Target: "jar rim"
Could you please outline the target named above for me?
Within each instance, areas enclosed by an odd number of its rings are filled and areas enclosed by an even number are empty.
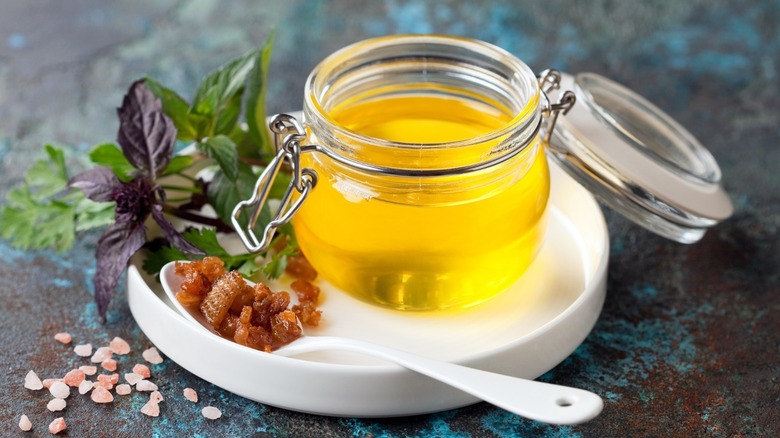
[[[345,47],[328,56],[315,67],[307,79],[304,94],[304,116],[306,124],[344,139],[375,147],[405,150],[451,150],[491,141],[519,132],[529,134],[521,144],[514,144],[506,154],[513,155],[523,149],[535,139],[530,134],[537,131],[541,121],[539,84],[533,71],[523,62],[507,51],[489,43],[472,39],[439,35],[395,35],[364,40]],[[328,80],[334,76],[345,72],[354,71],[382,60],[382,51],[398,47],[416,48],[420,51],[409,56],[435,57],[435,49],[456,48],[479,57],[486,63],[477,67],[488,69],[501,67],[505,72],[512,72],[508,84],[519,89],[525,98],[516,107],[521,109],[515,112],[511,120],[497,129],[471,138],[445,142],[417,143],[394,141],[362,134],[343,126],[331,117],[322,96],[331,91]],[[485,160],[492,161],[493,156],[485,156]],[[486,65],[489,60],[495,65]]]

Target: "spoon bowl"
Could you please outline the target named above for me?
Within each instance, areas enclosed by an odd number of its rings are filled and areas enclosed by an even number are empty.
[[[552,424],[577,424],[590,420],[599,414],[603,408],[603,401],[598,395],[585,390],[498,374],[452,363],[434,360],[399,350],[350,338],[325,336],[304,336],[270,353],[288,357],[314,351],[331,350],[351,351],[370,355],[386,360],[454,387],[494,405],[529,419]],[[197,308],[183,306],[175,296],[180,289],[181,279],[175,272],[175,261],[164,266],[160,273],[160,280],[167,296],[181,315],[198,327],[216,336],[220,336]]]

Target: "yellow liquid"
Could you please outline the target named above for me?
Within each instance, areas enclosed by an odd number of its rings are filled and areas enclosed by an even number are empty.
[[[483,171],[459,176],[416,178],[367,175],[339,166],[320,154],[303,154],[303,166],[315,168],[319,176],[318,183],[295,216],[293,222],[301,249],[322,277],[341,289],[367,301],[398,309],[427,310],[470,306],[490,298],[516,281],[532,261],[541,243],[544,231],[544,213],[549,192],[549,174],[543,150],[537,141],[525,151],[505,162]],[[430,144],[470,139],[499,129],[511,122],[511,116],[471,101],[433,96],[408,96],[363,101],[333,109],[329,116],[342,126],[366,136],[410,144]],[[405,157],[405,164],[415,162],[407,158],[416,153],[431,160],[423,146],[419,152],[412,146],[402,151],[377,150],[391,161],[394,154]],[[457,160],[460,153],[475,153],[456,150],[445,152],[441,159]]]

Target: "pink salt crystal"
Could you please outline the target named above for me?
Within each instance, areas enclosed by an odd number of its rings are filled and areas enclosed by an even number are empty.
[[[116,371],[117,367],[117,362],[113,359],[105,359],[101,364],[101,366],[105,369],[109,371]]]
[[[44,379],[42,383],[44,388],[50,389],[53,383],[54,384],[56,382],[63,382],[63,379],[59,378],[53,379],[54,378],[50,378],[48,379]]]
[[[109,346],[114,353],[118,355],[127,355],[130,351],[130,347],[128,343],[123,339],[119,337],[115,337],[111,342],[110,340]]]
[[[131,386],[127,384],[121,384],[116,386],[115,390],[118,395],[127,395],[131,393]]]
[[[125,376],[125,379],[130,385],[134,385],[143,380],[143,376],[140,375],[135,373],[125,373],[124,378]]]
[[[132,372],[141,376],[147,379],[151,377],[151,373],[149,368],[145,365],[141,364],[137,364],[133,366]]]
[[[61,399],[67,398],[70,394],[70,389],[68,385],[61,381],[53,382],[49,390],[49,391],[53,397]]]
[[[79,369],[75,369],[68,372],[63,378],[63,382],[69,386],[74,387],[78,387],[85,379],[85,373]]]
[[[113,397],[109,390],[105,388],[101,387],[97,387],[92,391],[91,398],[95,403],[109,403],[113,401]]]
[[[113,389],[114,385],[109,382],[103,381],[98,381],[93,383],[93,388],[97,388],[99,387],[104,389],[109,390]]]
[[[110,347],[99,347],[91,358],[91,363],[101,363],[106,360],[112,358],[113,352]]]
[[[151,392],[150,396],[150,400],[153,400],[159,403],[164,401],[164,399],[162,395],[159,391],[155,390]]]
[[[53,398],[47,405],[47,409],[52,412],[58,411],[62,411],[66,407],[67,403],[64,399],[57,398]]]
[[[135,389],[138,391],[154,391],[158,389],[157,385],[147,380],[141,380],[135,385]]]
[[[105,382],[113,384],[111,385],[118,383],[119,377],[117,373],[113,373],[111,374],[101,374],[97,376],[98,381],[101,382]]]
[[[49,426],[49,430],[51,434],[55,435],[62,431],[66,429],[66,424],[63,417],[59,417],[52,421]]]
[[[116,379],[111,375],[102,374],[97,376],[97,382],[92,386],[95,388],[99,387],[103,388],[107,390],[111,390],[114,386],[114,380],[118,381],[118,375],[116,375]]]
[[[34,371],[30,370],[25,377],[24,387],[31,390],[41,390],[44,386],[40,379]]]
[[[82,344],[74,347],[74,351],[76,355],[83,357],[88,357],[92,355],[92,345],[90,344]]]
[[[222,415],[221,411],[217,408],[212,406],[207,406],[202,409],[202,415],[206,418],[212,420],[219,419]]]
[[[59,342],[63,344],[69,344],[72,340],[71,336],[69,333],[65,332],[61,332],[54,335],[54,339]]]
[[[193,389],[188,387],[183,390],[184,397],[188,400],[194,403],[197,403],[198,399],[198,397],[197,392]]]
[[[95,375],[97,371],[97,367],[89,365],[79,366],[79,370],[81,370],[85,375],[89,375],[90,376]]]
[[[23,414],[20,418],[19,423],[19,428],[23,431],[30,431],[32,428],[32,424],[28,417],[27,416]]]
[[[157,349],[155,347],[151,347],[142,353],[143,358],[148,362],[154,364],[159,364],[163,362],[163,360]]]
[[[94,384],[95,383],[87,380],[83,380],[85,381],[82,381],[78,388],[79,395],[80,394],[85,394],[89,392],[93,388]]]
[[[141,409],[142,413],[148,416],[154,417],[158,417],[160,412],[159,405],[155,400],[150,399]]]

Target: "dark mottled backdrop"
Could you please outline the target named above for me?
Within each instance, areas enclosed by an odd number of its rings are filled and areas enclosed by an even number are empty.
[[[779,310],[780,139],[780,1],[650,1],[638,2],[557,0],[521,2],[336,1],[98,0],[0,0],[0,196],[21,180],[24,169],[42,154],[41,144],[52,141],[77,155],[116,135],[115,109],[130,82],[147,73],[189,97],[201,76],[230,58],[262,43],[273,27],[277,32],[268,98],[269,112],[298,108],[306,75],[323,56],[349,43],[371,36],[399,33],[444,33],[478,38],[502,46],[538,70],[549,67],[570,71],[596,71],[626,84],[667,110],[711,149],[723,169],[724,183],[737,208],[733,218],[710,232],[700,243],[687,247],[655,237],[607,211],[612,247],[607,302],[594,331],[574,354],[542,379],[588,388],[605,396],[604,414],[586,425],[559,428],[531,422],[484,404],[434,415],[387,420],[329,418],[295,413],[257,404],[224,392],[168,362],[153,369],[164,391],[193,385],[205,400],[222,408],[226,417],[211,423],[181,397],[168,397],[158,419],[147,418],[137,412],[145,400],[139,394],[99,408],[79,397],[71,397],[65,414],[71,436],[191,435],[384,436],[777,436],[780,432],[780,325]],[[56,416],[44,409],[49,396],[22,389],[24,374],[34,368],[42,377],[62,374],[72,365],[51,336],[66,329],[80,342],[104,343],[117,334],[131,341],[136,350],[128,361],[140,360],[139,350],[150,345],[133,321],[122,292],[111,309],[107,326],[99,325],[90,297],[96,233],[82,236],[70,253],[21,252],[0,240],[0,277],[2,360],[0,407],[4,433],[14,430],[22,412],[34,419],[36,435]]]

